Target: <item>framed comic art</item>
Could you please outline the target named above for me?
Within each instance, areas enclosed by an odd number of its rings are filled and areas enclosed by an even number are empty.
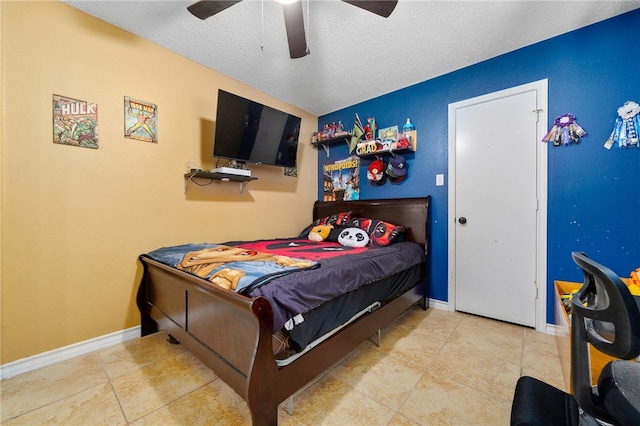
[[[53,143],[96,149],[99,149],[98,126],[98,105],[94,103],[59,95],[53,94]]]
[[[124,134],[125,138],[154,143],[158,143],[158,110],[157,105],[152,103],[135,99],[125,96],[124,99]]]

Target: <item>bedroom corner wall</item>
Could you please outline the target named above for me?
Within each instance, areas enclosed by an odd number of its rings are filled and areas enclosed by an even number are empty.
[[[407,156],[408,178],[398,185],[373,186],[367,182],[360,187],[361,199],[432,196],[431,258],[432,262],[429,296],[439,301],[448,301],[448,223],[452,218],[448,210],[448,104],[548,78],[548,123],[553,124],[556,117],[570,112],[587,132],[578,145],[548,147],[547,251],[547,323],[554,323],[554,280],[582,281],[583,275],[571,258],[571,251],[585,251],[593,258],[625,278],[640,264],[640,185],[640,149],[603,148],[617,118],[617,109],[629,100],[640,102],[640,57],[635,50],[629,48],[629,29],[640,25],[640,8],[629,12],[414,85],[319,117],[319,126],[341,120],[349,127],[356,112],[361,117],[375,117],[378,126],[401,124],[410,117],[418,132],[418,150]],[[346,145],[331,149],[330,162],[347,155]],[[317,197],[322,197],[321,175],[324,153],[319,153]],[[445,174],[445,185],[437,186],[435,176]],[[362,161],[362,173],[370,162]]]
[[[0,133],[1,208],[0,213],[1,364],[139,325],[135,297],[141,270],[137,255],[161,246],[183,243],[294,235],[310,222],[317,183],[317,153],[304,139],[318,128],[316,117],[59,2],[0,2],[1,35],[2,129]],[[241,196],[238,184],[217,182],[201,187],[191,183],[185,195],[183,175],[187,164],[193,161],[208,169],[214,165],[211,156],[218,87],[302,117],[301,142],[298,154],[298,178],[286,177],[280,167],[250,166],[258,180],[248,184]],[[53,93],[98,104],[99,150],[53,144],[52,100]],[[124,95],[158,104],[158,144],[148,143],[124,138]]]

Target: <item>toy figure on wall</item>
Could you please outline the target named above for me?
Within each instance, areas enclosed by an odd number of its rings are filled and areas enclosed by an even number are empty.
[[[640,147],[639,128],[640,130],[640,105],[632,101],[628,101],[617,110],[618,116],[616,120],[614,128],[604,145],[605,149],[610,149],[616,142],[620,148],[635,147]]]
[[[53,143],[97,149],[98,149],[98,104],[53,94]]]
[[[557,117],[552,128],[545,136],[542,140],[544,142],[552,142],[554,146],[569,145],[571,142],[578,143],[581,137],[587,134],[582,127],[575,121],[575,117],[571,114],[564,114]]]
[[[157,105],[148,102],[137,100],[126,96],[124,97],[125,127],[125,138],[139,140],[147,142],[158,143],[157,128]]]
[[[367,120],[367,124],[364,128],[364,131],[366,140],[370,140],[375,139],[375,135],[377,130],[377,125],[375,119],[376,118],[370,117]]]

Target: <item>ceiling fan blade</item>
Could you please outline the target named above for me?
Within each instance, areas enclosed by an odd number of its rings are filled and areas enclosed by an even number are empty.
[[[304,24],[302,3],[299,1],[289,4],[283,4],[284,18],[286,30],[290,53],[292,59],[304,57],[308,54],[306,40]]]
[[[187,7],[188,11],[198,18],[204,20],[218,13],[235,4],[243,0],[231,0],[227,1],[221,0],[203,0],[195,3]]]
[[[373,13],[386,18],[390,16],[397,4],[398,0],[341,0],[352,5],[356,6]]]

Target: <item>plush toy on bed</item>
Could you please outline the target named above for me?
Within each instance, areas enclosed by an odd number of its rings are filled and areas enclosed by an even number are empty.
[[[309,231],[308,238],[309,240],[317,242],[323,241],[338,242],[338,237],[342,231],[346,226],[331,224],[325,225],[319,225],[315,226]]]
[[[308,235],[308,239],[315,242],[328,241],[337,242],[344,246],[351,247],[365,247],[369,242],[369,238],[368,234],[359,228],[355,227],[349,227],[338,225],[317,225],[311,229]]]
[[[356,227],[349,227],[342,230],[338,237],[338,241],[342,246],[351,247],[365,247],[369,242],[369,237],[367,233],[361,229]]]
[[[340,234],[346,227],[341,225],[331,224],[324,225],[319,225],[315,226],[310,230],[308,235],[308,239],[312,241],[319,242],[324,241],[337,242]]]
[[[323,241],[328,239],[334,227],[333,225],[317,225],[312,228],[309,232],[308,237],[309,240],[317,242]]]

